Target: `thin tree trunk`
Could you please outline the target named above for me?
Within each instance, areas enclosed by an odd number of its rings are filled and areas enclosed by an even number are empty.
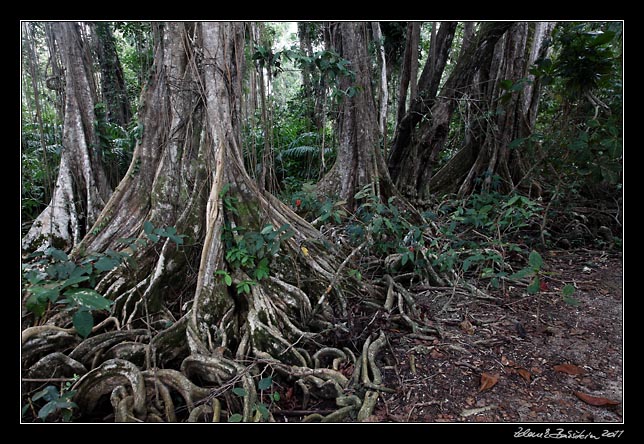
[[[123,71],[121,65],[116,49],[114,38],[111,31],[110,26],[107,22],[96,22],[94,25],[95,29],[97,54],[99,62],[101,77],[101,86],[102,96],[106,106],[108,121],[119,125],[125,128],[129,122],[132,115],[126,89]]]
[[[401,168],[404,158],[414,158],[418,154],[412,150],[416,148],[410,143],[416,126],[427,114],[436,100],[436,96],[454,36],[457,24],[456,22],[444,22],[437,33],[436,42],[432,41],[431,45],[436,47],[436,59],[433,65],[430,57],[426,62],[418,82],[419,96],[415,101],[411,103],[409,109],[397,124],[388,160],[388,167],[392,179],[403,193],[410,192],[401,188],[402,183],[399,178],[402,174],[407,175],[409,171],[403,172]]]
[[[34,45],[34,38],[29,29],[29,24],[23,23],[23,30],[26,37],[25,39],[28,46],[28,55],[27,59],[29,75],[34,96],[35,111],[38,125],[40,142],[43,155],[43,168],[45,173],[44,188],[44,196],[45,201],[51,198],[52,193],[51,188],[52,181],[48,158],[47,148],[44,136],[44,127],[41,108],[40,89],[38,85],[37,64],[37,60]]]
[[[411,77],[412,38],[413,23],[411,22],[407,24],[407,35],[405,49],[403,56],[403,62],[401,67],[397,109],[396,117],[399,124],[405,114],[408,89]]]
[[[379,98],[379,120],[378,118],[380,133],[383,138],[383,146],[386,153],[386,124],[388,100],[387,73],[387,66],[383,38],[379,23],[380,22],[372,22],[372,30],[374,38],[378,46],[378,51],[380,59],[380,75]]]
[[[96,96],[91,69],[87,64],[86,49],[77,25],[72,22],[59,22],[52,25],[56,40],[59,42],[66,73],[65,78],[66,89],[63,128],[63,147],[59,172],[51,202],[35,221],[22,242],[23,249],[28,250],[41,249],[51,245],[66,250],[79,243],[88,228],[96,221],[111,192],[101,161],[101,154],[98,150],[98,139],[94,129]]]
[[[420,43],[420,29],[423,22],[411,22],[411,28],[410,65],[410,96],[409,100],[411,104],[417,99],[418,93],[418,50]]]

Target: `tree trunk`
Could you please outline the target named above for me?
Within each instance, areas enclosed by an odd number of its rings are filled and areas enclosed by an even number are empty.
[[[411,103],[409,109],[398,122],[395,132],[388,161],[388,167],[392,179],[403,194],[415,194],[407,190],[402,176],[409,176],[409,171],[402,170],[403,159],[414,159],[418,153],[414,151],[415,147],[411,144],[414,131],[416,126],[429,111],[436,100],[436,96],[454,36],[457,24],[456,22],[447,22],[442,24],[435,40],[431,42],[432,50],[436,58],[429,57],[424,67],[418,82],[419,95],[415,101]]]
[[[477,70],[489,64],[494,52],[494,46],[510,26],[512,22],[491,22],[482,26],[476,39],[478,44],[469,46],[459,57],[456,66],[445,83],[438,97],[429,95],[425,102],[417,101],[417,106],[412,108],[398,126],[389,161],[389,168],[396,184],[402,192],[423,199],[430,196],[430,180],[433,174],[432,168],[445,144],[449,130],[450,119],[458,102],[467,91]],[[427,93],[431,92],[430,87],[438,87],[441,79],[435,74],[428,83]],[[420,122],[424,115],[426,117],[416,134],[417,141],[412,141],[413,127]],[[455,28],[454,23],[445,39],[451,42]],[[447,24],[443,23],[436,37],[441,44],[441,33]],[[426,111],[421,113],[423,107]]]
[[[60,49],[65,70],[65,105],[63,127],[63,147],[57,181],[49,205],[38,217],[22,241],[22,249],[28,251],[54,246],[61,249],[68,250],[79,242],[85,234],[88,227],[96,221],[111,192],[101,161],[98,139],[94,126],[96,119],[94,108],[96,104],[96,94],[91,67],[87,65],[87,48],[81,37],[78,25],[72,22],[58,22],[51,25]]]
[[[465,196],[475,189],[477,180],[481,179],[482,188],[489,189],[495,182],[500,190],[509,191],[524,178],[527,169],[521,157],[519,148],[510,148],[510,143],[516,139],[525,138],[531,134],[536,115],[536,107],[538,103],[539,87],[538,83],[516,83],[528,76],[528,68],[545,49],[544,42],[552,29],[552,25],[536,22],[532,48],[527,48],[529,29],[528,23],[520,22],[514,24],[501,41],[497,43],[491,60],[487,69],[483,70],[479,84],[489,86],[480,88],[478,95],[480,105],[472,108],[473,113],[469,117],[469,132],[466,145],[461,150],[468,155],[456,155],[431,180],[429,184],[430,189],[437,192],[456,192],[460,196]],[[512,81],[512,87],[501,88],[500,82],[504,80]],[[462,158],[469,158],[470,162],[464,162]],[[492,112],[492,118],[484,118]]]
[[[379,118],[378,118],[380,133],[383,138],[383,145],[386,152],[386,137],[387,129],[386,124],[388,104],[389,98],[387,84],[387,65],[384,45],[382,33],[380,27],[379,22],[372,22],[372,30],[374,39],[378,47],[379,60],[380,66],[379,103]]]
[[[119,125],[125,129],[131,118],[131,110],[127,94],[123,72],[116,50],[115,42],[111,31],[110,26],[107,22],[97,22],[94,24],[96,39],[96,47],[101,76],[101,85],[102,97],[106,105],[107,117],[108,121]]]
[[[339,114],[339,146],[335,164],[318,185],[318,190],[321,194],[336,196],[345,201],[350,209],[354,208],[354,194],[365,186],[371,184],[375,195],[387,197],[394,195],[395,191],[390,179],[378,142],[378,121],[371,83],[371,77],[369,69],[370,61],[367,50],[366,27],[364,23],[341,22],[336,24],[334,46],[341,56],[350,61],[350,68],[355,75],[354,79],[344,75],[340,78],[338,88],[342,91],[352,91],[341,99]]]

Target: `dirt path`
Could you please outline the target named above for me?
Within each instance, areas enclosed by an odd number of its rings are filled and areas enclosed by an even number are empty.
[[[536,296],[527,294],[524,288],[508,288],[493,295],[501,298],[499,302],[484,301],[457,294],[451,300],[444,295],[433,297],[429,292],[421,302],[429,319],[438,320],[443,327],[443,338],[434,340],[411,338],[403,332],[388,331],[391,347],[382,356],[386,386],[397,388],[397,394],[382,394],[371,420],[385,422],[621,422],[623,337],[622,292],[623,270],[621,254],[582,250],[578,251],[552,251],[544,254],[545,268],[549,273],[546,291]],[[573,284],[578,288],[573,296],[581,303],[578,307],[563,302],[560,290],[567,283]],[[617,405],[594,406],[581,399],[585,394],[599,398],[599,402],[614,401]],[[482,378],[492,387],[480,391]],[[536,323],[540,312],[541,324]]]

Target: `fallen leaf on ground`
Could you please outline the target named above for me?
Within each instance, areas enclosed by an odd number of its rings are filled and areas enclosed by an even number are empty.
[[[515,363],[507,358],[506,356],[502,356],[501,359],[501,363],[506,366],[515,366]]]
[[[500,374],[494,374],[482,373],[481,378],[481,386],[480,384],[479,392],[489,389],[496,385],[499,379]]]
[[[465,332],[470,335],[474,334],[474,327],[469,320],[466,319],[459,324],[461,329]]]
[[[587,403],[594,406],[612,406],[620,404],[620,402],[601,397],[597,397],[580,392],[576,391],[574,393],[578,398]]]
[[[570,364],[560,364],[553,367],[555,371],[565,373],[571,375],[577,375],[584,374],[585,370],[577,366]]]
[[[520,368],[516,369],[517,373],[525,380],[528,382],[530,382],[531,377],[531,373],[527,370],[523,368]]]

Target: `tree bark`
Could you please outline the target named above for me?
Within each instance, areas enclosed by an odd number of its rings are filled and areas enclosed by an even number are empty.
[[[402,164],[404,158],[413,158],[418,154],[414,151],[407,152],[410,147],[415,127],[427,114],[436,100],[436,96],[454,36],[457,24],[456,22],[446,22],[441,25],[436,40],[431,42],[432,47],[437,48],[431,51],[436,54],[435,61],[430,57],[425,64],[418,83],[419,95],[415,101],[411,103],[409,109],[397,124],[388,161],[388,167],[393,181],[404,194],[410,192],[400,188],[403,184],[400,177],[409,173],[403,173]],[[412,145],[411,150],[416,149]]]
[[[101,85],[102,97],[106,106],[108,121],[119,125],[125,129],[132,116],[131,108],[128,99],[122,67],[117,53],[114,39],[110,26],[107,22],[95,22],[94,27],[96,38],[96,47],[101,76]]]
[[[101,161],[98,139],[94,126],[96,118],[94,110],[97,98],[91,68],[87,63],[87,48],[81,37],[78,25],[72,22],[58,22],[51,25],[60,49],[65,70],[65,105],[63,127],[63,147],[57,181],[49,205],[38,217],[22,241],[22,250],[29,251],[53,246],[67,251],[80,241],[90,226],[96,221],[111,192]]]
[[[350,68],[355,76],[355,80],[345,75],[340,78],[338,87],[342,91],[353,91],[352,95],[344,96],[340,103],[338,128],[339,138],[338,152],[335,164],[318,185],[318,190],[321,194],[336,196],[345,201],[350,209],[355,208],[354,195],[365,186],[371,184],[375,195],[387,197],[395,194],[378,142],[378,128],[377,113],[372,92],[369,57],[367,52],[366,27],[364,23],[341,22],[334,25],[336,39],[333,45],[342,57],[350,61]]]
[[[514,24],[501,41],[496,44],[493,57],[482,72],[478,94],[480,105],[474,108],[470,119],[468,141],[462,149],[468,155],[457,154],[430,180],[430,189],[439,192],[457,192],[460,197],[471,193],[476,187],[476,179],[480,178],[482,188],[489,189],[493,182],[499,182],[500,190],[511,190],[524,176],[526,168],[521,157],[519,149],[508,147],[513,140],[530,136],[536,114],[535,96],[539,95],[539,83],[524,83],[522,87],[508,90],[500,87],[500,80],[511,80],[515,86],[522,79],[529,78],[528,71],[530,66],[545,49],[544,42],[547,36],[552,29],[552,25],[541,22],[536,22],[532,48],[527,47],[529,28],[528,23],[520,22]],[[483,118],[491,113],[492,118]],[[464,162],[462,158],[468,158],[469,162]],[[492,113],[496,108],[500,111]]]
[[[399,124],[393,144],[389,164],[392,177],[401,192],[423,199],[428,198],[430,194],[430,180],[433,174],[432,167],[444,146],[449,130],[450,119],[459,100],[468,90],[476,71],[490,64],[494,51],[495,44],[511,26],[512,22],[489,22],[482,26],[476,39],[478,44],[469,46],[459,57],[456,65],[443,87],[439,96],[429,100],[423,105],[432,111],[414,115],[411,110],[403,121]],[[429,116],[418,129],[417,142],[412,141],[413,128],[424,116]],[[436,76],[427,84],[437,87],[440,81]],[[440,43],[441,32],[447,25],[443,23],[437,35]],[[452,39],[455,28],[455,23],[449,31]],[[421,111],[421,102],[417,101],[418,105],[417,112]]]

